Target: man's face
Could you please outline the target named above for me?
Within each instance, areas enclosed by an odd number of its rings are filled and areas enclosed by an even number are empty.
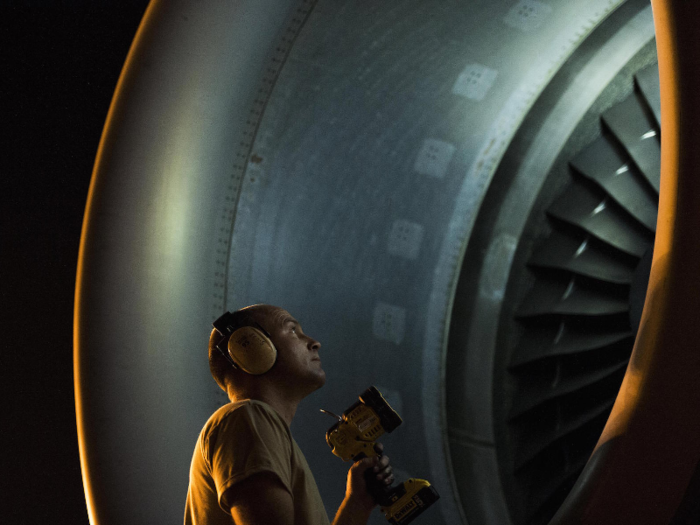
[[[312,392],[325,384],[325,372],[322,368],[319,355],[320,343],[304,333],[299,322],[285,310],[274,306],[268,310],[261,325],[270,333],[272,341],[276,346],[278,353],[276,366],[287,384],[298,386],[304,391]]]

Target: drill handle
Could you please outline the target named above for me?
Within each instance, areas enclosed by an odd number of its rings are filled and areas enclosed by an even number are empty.
[[[372,469],[368,469],[365,473],[365,480],[367,485],[367,489],[369,493],[374,499],[376,503],[383,507],[389,506],[391,503],[391,497],[394,491],[393,487],[385,485],[382,481],[377,480],[376,474]]]
[[[364,474],[368,492],[374,499],[376,503],[383,507],[391,505],[391,497],[395,489],[391,485],[387,485],[382,481],[378,480],[376,477],[377,473],[374,472],[373,468],[368,468]],[[382,459],[383,453],[375,448],[375,451],[378,459]]]

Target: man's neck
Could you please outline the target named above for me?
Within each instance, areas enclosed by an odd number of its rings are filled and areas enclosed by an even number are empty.
[[[277,392],[266,390],[247,390],[234,393],[229,391],[229,397],[233,402],[248,399],[252,399],[264,402],[272,407],[290,427],[300,400],[291,397]]]

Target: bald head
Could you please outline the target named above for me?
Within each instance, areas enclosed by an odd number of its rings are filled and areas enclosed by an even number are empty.
[[[283,308],[267,304],[255,304],[241,309],[236,312],[241,314],[242,319],[251,319],[259,324],[269,332],[272,328],[271,325],[269,330],[265,323],[275,325],[281,323],[285,317],[289,315]]]

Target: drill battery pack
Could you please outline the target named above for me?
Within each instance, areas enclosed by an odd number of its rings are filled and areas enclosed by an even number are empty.
[[[381,510],[391,525],[404,525],[409,523],[431,505],[440,498],[438,493],[426,480],[411,478],[397,487],[403,494],[395,494],[395,501],[388,506],[381,506]]]

